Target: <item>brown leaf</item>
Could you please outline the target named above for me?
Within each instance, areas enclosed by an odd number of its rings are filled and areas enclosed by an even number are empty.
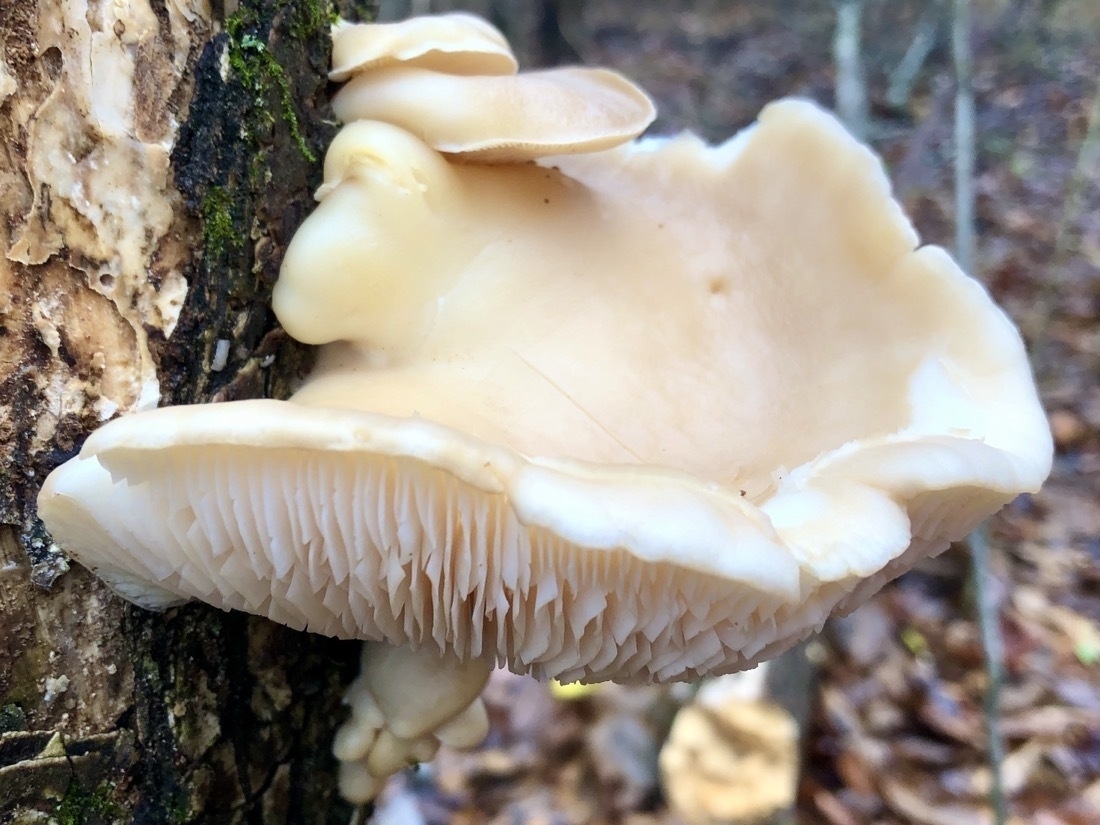
[[[883,794],[890,807],[899,814],[905,817],[914,825],[959,825],[964,822],[968,825],[988,825],[993,821],[987,809],[953,804],[937,805],[927,800],[924,795],[907,787],[902,781],[893,777],[884,777],[881,784]]]

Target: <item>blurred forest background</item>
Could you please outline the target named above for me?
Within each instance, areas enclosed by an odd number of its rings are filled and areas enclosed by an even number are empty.
[[[617,68],[647,89],[659,106],[655,134],[690,128],[717,142],[750,124],[767,101],[795,94],[834,109],[882,155],[898,195],[927,243],[956,246],[956,160],[977,159],[963,180],[973,196],[974,271],[1023,330],[1058,447],[1053,475],[1041,493],[1019,499],[988,524],[986,574],[974,577],[969,549],[961,544],[890,585],[870,603],[767,671],[721,686],[569,691],[498,672],[487,690],[493,731],[479,750],[447,753],[392,782],[372,813],[377,825],[717,825],[734,822],[785,825],[1095,825],[1100,822],[1100,131],[1100,0],[381,0],[193,0],[196,13],[169,38],[153,27],[147,45],[171,84],[150,73],[140,111],[155,132],[142,151],[160,151],[173,176],[162,184],[171,222],[150,235],[131,272],[142,290],[170,269],[190,286],[175,334],[148,334],[165,404],[284,394],[308,358],[275,327],[267,302],[286,241],[311,205],[322,148],[334,130],[326,81],[329,9],[366,20],[463,8],[483,14],[505,32],[526,67],[575,62]],[[196,605],[156,615],[126,606],[50,548],[32,518],[38,482],[98,423],[94,364],[63,359],[42,335],[49,310],[65,332],[68,308],[100,307],[107,331],[122,327],[99,261],[80,244],[115,249],[77,221],[42,261],[24,269],[0,258],[0,275],[11,278],[0,357],[0,824],[347,822],[348,810],[333,798],[330,734],[342,718],[338,699],[354,668],[357,648]],[[79,0],[0,0],[0,42],[13,75],[0,74],[0,101],[12,116],[0,122],[0,249],[35,205],[71,208],[75,186],[50,182],[56,163],[29,164],[23,128],[48,100],[97,152],[117,149],[72,90],[88,65],[72,32],[95,21]],[[968,57],[974,106],[973,140],[956,141],[957,65]],[[89,404],[63,416],[47,403],[56,384]],[[953,13],[969,6],[971,36],[953,41]],[[187,2],[153,0],[158,15],[183,18]],[[134,13],[138,2],[100,0],[87,7]],[[168,124],[186,108],[188,117],[168,155]],[[130,381],[131,349],[118,346],[117,369]],[[59,8],[79,23],[61,39]],[[38,420],[57,426],[36,443]]]
[[[989,524],[989,602],[997,617],[990,670],[967,546],[957,546],[901,579],[808,647],[813,680],[797,676],[813,706],[799,738],[801,771],[794,808],[766,821],[855,825],[981,825],[1001,821],[1031,825],[1088,825],[1100,822],[1100,289],[1100,3],[1095,0],[973,0],[970,50],[975,108],[975,272],[1023,329],[1057,442],[1054,472],[1043,492],[1018,500]],[[837,110],[883,156],[898,195],[927,243],[955,246],[953,3],[948,0],[649,0],[560,0],[556,2],[381,2],[380,19],[458,8],[479,12],[504,29],[526,67],[578,62],[616,68],[642,84],[659,104],[655,134],[690,128],[718,142],[751,122],[765,102],[787,95],[805,96]],[[662,690],[628,691],[609,686],[567,698],[527,681],[501,675],[489,688],[495,729],[485,747],[472,754],[445,754],[391,788],[375,815],[378,823],[626,823],[758,821],[770,804],[768,782],[783,784],[783,756],[775,750],[776,726],[745,719],[743,700],[717,697],[672,735],[677,752],[657,762],[673,713],[687,696]],[[987,714],[991,671],[998,684],[997,705]],[[1004,752],[990,754],[990,724]]]

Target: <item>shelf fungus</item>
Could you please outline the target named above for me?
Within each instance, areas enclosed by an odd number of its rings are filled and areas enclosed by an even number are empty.
[[[347,122],[328,153],[319,205],[292,240],[276,289],[275,310],[291,336],[323,347],[317,369],[290,401],[258,400],[149,411],[113,421],[90,437],[79,456],[50,475],[39,501],[41,515],[58,543],[127,598],[151,608],[194,598],[325,634],[369,640],[363,674],[348,693],[354,714],[336,739],[345,795],[370,798],[387,774],[431,755],[440,743],[473,744],[485,733],[486,717],[477,697],[493,664],[545,678],[634,683],[692,679],[751,667],[819,629],[830,613],[848,611],[921,558],[939,552],[1020,493],[1037,489],[1050,469],[1051,441],[1018,332],[980,287],[940,248],[923,246],[891,195],[880,161],[819,107],[795,100],[768,105],[757,123],[718,147],[691,136],[635,140],[653,116],[648,98],[619,75],[598,70],[513,74],[503,42],[482,23],[412,22],[421,29],[338,28],[338,76],[351,79],[336,101]]]

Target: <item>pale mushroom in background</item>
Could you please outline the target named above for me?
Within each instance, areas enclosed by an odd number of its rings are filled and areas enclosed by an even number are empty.
[[[765,108],[758,124],[714,148],[689,135],[531,163],[456,163],[392,122],[360,121],[345,126],[328,153],[321,204],[293,238],[276,288],[275,310],[291,336],[324,346],[315,372],[289,402],[263,400],[151,411],[114,421],[90,437],[79,456],[50,475],[39,500],[40,514],[58,543],[132,601],[158,607],[193,597],[317,632],[388,643],[367,649],[364,672],[349,692],[354,715],[337,740],[345,796],[366,800],[406,761],[429,758],[439,743],[473,744],[487,724],[477,696],[493,663],[543,678],[636,683],[690,679],[747,668],[817,630],[833,610],[849,610],[921,557],[937,553],[1020,493],[1037,489],[1050,469],[1051,441],[1018,332],[982,289],[936,247],[923,247],[893,199],[879,160],[809,102],[785,101]],[[573,146],[527,140],[524,158],[593,146],[575,133]],[[382,68],[361,76],[416,78],[425,70]]]

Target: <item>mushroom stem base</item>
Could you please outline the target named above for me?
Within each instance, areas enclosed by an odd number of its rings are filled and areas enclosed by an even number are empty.
[[[441,743],[456,747],[472,747],[480,743],[488,731],[488,718],[480,696],[492,669],[493,660],[484,658],[463,661],[451,652],[443,653],[427,648],[396,647],[382,642],[366,642],[363,647],[360,674],[345,693],[344,702],[351,707],[351,716],[338,730],[332,750],[340,762],[339,785],[342,796],[352,803],[366,803],[381,791],[387,777],[407,767],[433,758]]]

